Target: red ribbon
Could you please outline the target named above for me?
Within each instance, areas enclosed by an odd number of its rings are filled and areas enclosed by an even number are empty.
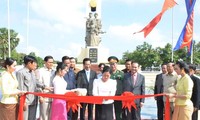
[[[66,95],[54,94],[48,94],[32,92],[27,92],[27,93],[20,97],[20,101],[19,114],[18,118],[19,120],[23,120],[23,108],[25,101],[26,95],[28,94],[32,94],[38,96],[49,98],[60,99],[66,100],[67,102],[67,109],[68,111],[71,107],[73,111],[78,110],[78,107],[81,107],[80,103],[85,103],[98,104],[102,104],[103,99],[110,99],[122,101],[123,107],[124,108],[128,108],[130,111],[131,107],[137,108],[134,102],[135,99],[139,99],[149,97],[153,97],[162,96],[166,94],[147,95],[134,95],[133,93],[129,92],[125,92],[120,96],[77,96],[75,93],[71,92],[64,94]],[[170,120],[170,116],[169,113],[170,109],[169,105],[169,97],[165,97],[167,98],[166,102],[165,113],[165,120]]]
[[[134,101],[134,98],[127,98],[133,96],[134,94],[130,92],[125,92],[121,95],[124,96],[128,99],[127,100],[123,100],[122,103],[122,108],[128,108],[129,112],[131,112],[131,107],[135,107],[133,108],[137,109],[136,105]]]
[[[71,107],[73,112],[78,111],[78,108],[81,107],[82,108],[81,104],[80,103],[77,99],[73,99],[75,100],[71,100],[67,101],[67,111],[71,110],[70,109]],[[69,96],[73,97],[77,96],[77,94],[73,92],[67,92],[65,95],[66,97]]]

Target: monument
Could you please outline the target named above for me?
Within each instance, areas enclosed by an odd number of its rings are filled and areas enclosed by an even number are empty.
[[[102,26],[101,19],[99,17],[98,11],[96,11],[98,7],[97,1],[95,0],[91,0],[89,4],[91,9],[90,10],[88,14],[88,16],[86,20],[86,27],[85,44],[85,48],[82,48],[81,51],[80,55],[78,57],[78,62],[82,62],[82,60],[86,57],[90,58],[92,61],[92,63],[96,63],[97,64],[102,62],[105,63],[107,62],[107,59],[109,55],[109,50],[104,48],[100,46],[101,41],[101,35],[105,33],[106,32],[102,31]]]

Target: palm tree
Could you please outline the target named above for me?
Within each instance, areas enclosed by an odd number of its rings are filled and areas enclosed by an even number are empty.
[[[6,28],[0,28],[0,59],[5,59],[8,55],[8,48],[9,50],[8,45],[8,29]],[[11,51],[15,49],[19,43],[20,39],[18,38],[17,37],[18,33],[17,33],[13,30],[11,28],[10,33],[10,45]]]

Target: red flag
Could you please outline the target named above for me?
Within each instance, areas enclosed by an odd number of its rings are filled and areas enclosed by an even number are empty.
[[[174,0],[165,0],[165,1],[162,8],[162,12],[163,12],[173,7],[177,4]]]
[[[151,22],[140,31],[138,32],[133,33],[133,34],[141,32],[144,32],[144,36],[146,39],[146,37],[158,23],[161,19],[161,18],[165,11],[169,9],[170,8],[174,7],[176,4],[177,3],[173,0],[165,0],[164,4],[163,5],[162,10]]]
[[[144,36],[146,39],[146,37],[158,23],[159,22],[161,18],[163,13],[161,11],[149,24],[140,31],[138,32],[144,32]]]

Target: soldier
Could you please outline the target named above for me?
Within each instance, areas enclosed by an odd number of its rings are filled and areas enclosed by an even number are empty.
[[[122,85],[124,78],[124,73],[121,71],[117,69],[117,63],[119,62],[118,58],[114,56],[110,56],[108,59],[109,65],[110,63],[111,72],[111,76],[110,78],[114,80],[116,80],[117,84],[117,89],[115,94],[116,96],[120,96],[121,95],[123,90],[122,89]],[[114,101],[115,115],[116,120],[122,120],[122,102],[120,101]]]

